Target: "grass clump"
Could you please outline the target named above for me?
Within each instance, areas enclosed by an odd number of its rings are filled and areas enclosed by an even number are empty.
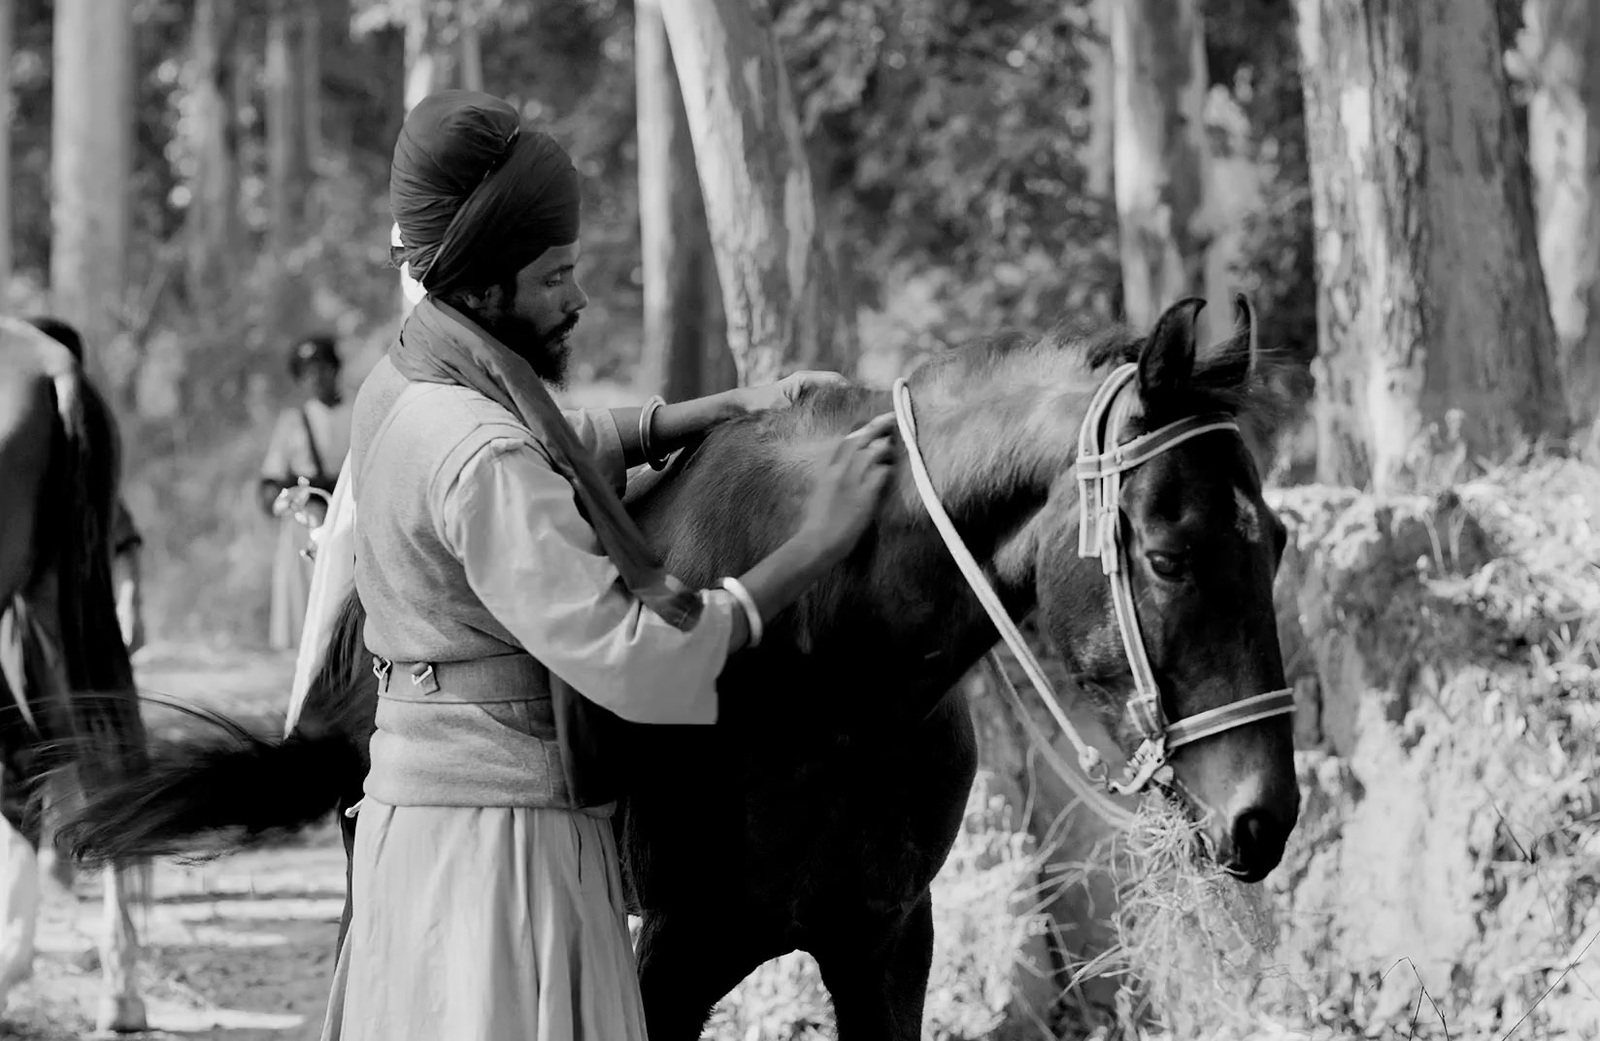
[[[1114,1021],[1088,1025],[1094,1037],[1153,1038],[1152,1030],[1163,1028],[1182,1038],[1214,1036],[1217,1031],[1250,1032],[1260,1024],[1250,1010],[1265,985],[1286,975],[1271,959],[1278,925],[1263,887],[1243,885],[1216,864],[1199,824],[1165,798],[1152,796],[1141,802],[1129,832],[1093,851],[1089,863],[1115,880],[1117,900],[1108,913],[1117,941],[1101,954],[1076,968],[1070,985],[1098,976],[1119,979]]]

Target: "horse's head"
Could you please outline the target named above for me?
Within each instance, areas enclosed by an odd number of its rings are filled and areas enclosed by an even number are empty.
[[[1278,707],[1278,714],[1237,725],[1237,718],[1257,715],[1248,706],[1237,715],[1216,711],[1286,686],[1274,612],[1273,582],[1285,541],[1285,527],[1264,501],[1258,469],[1229,421],[1257,404],[1251,393],[1263,384],[1249,303],[1240,296],[1236,336],[1198,358],[1194,326],[1202,301],[1185,300],[1166,310],[1147,339],[1131,344],[1089,413],[1078,473],[1065,478],[1052,497],[1051,512],[1081,509],[1083,527],[1063,522],[1039,543],[1036,578],[1041,624],[1081,683],[1125,712],[1118,738],[1129,751],[1151,733],[1152,704],[1140,715],[1141,646],[1160,703],[1153,720],[1179,729],[1168,737],[1170,775],[1157,775],[1201,816],[1219,862],[1244,881],[1258,881],[1279,863],[1299,810],[1290,718],[1281,713],[1286,697],[1253,703]],[[1211,730],[1210,723],[1223,726],[1188,743],[1196,729]],[[1082,465],[1090,454],[1101,460],[1099,466]]]

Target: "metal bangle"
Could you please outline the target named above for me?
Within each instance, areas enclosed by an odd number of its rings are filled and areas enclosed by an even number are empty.
[[[746,647],[751,648],[759,646],[764,632],[763,622],[753,597],[737,578],[729,576],[722,579],[722,588],[729,592],[740,604],[746,616],[749,632]]]
[[[656,395],[647,400],[640,413],[639,424],[639,439],[644,460],[653,470],[660,471],[666,467],[666,458],[656,459],[651,449],[650,430],[655,411],[666,403],[661,396]]]

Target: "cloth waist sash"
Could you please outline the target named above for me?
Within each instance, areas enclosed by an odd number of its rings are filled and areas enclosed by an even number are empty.
[[[376,726],[371,742],[371,767],[363,790],[375,799],[392,806],[509,807],[560,808],[608,818],[614,810],[614,802],[580,806],[568,782],[547,669],[529,655],[518,653],[460,662],[410,662],[373,659],[380,686]]]

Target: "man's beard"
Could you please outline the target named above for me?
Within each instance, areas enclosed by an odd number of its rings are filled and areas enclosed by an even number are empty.
[[[495,337],[529,363],[537,376],[555,389],[565,389],[570,351],[569,335],[578,323],[579,315],[573,314],[553,330],[541,333],[534,323],[519,316],[506,313],[485,326]]]

